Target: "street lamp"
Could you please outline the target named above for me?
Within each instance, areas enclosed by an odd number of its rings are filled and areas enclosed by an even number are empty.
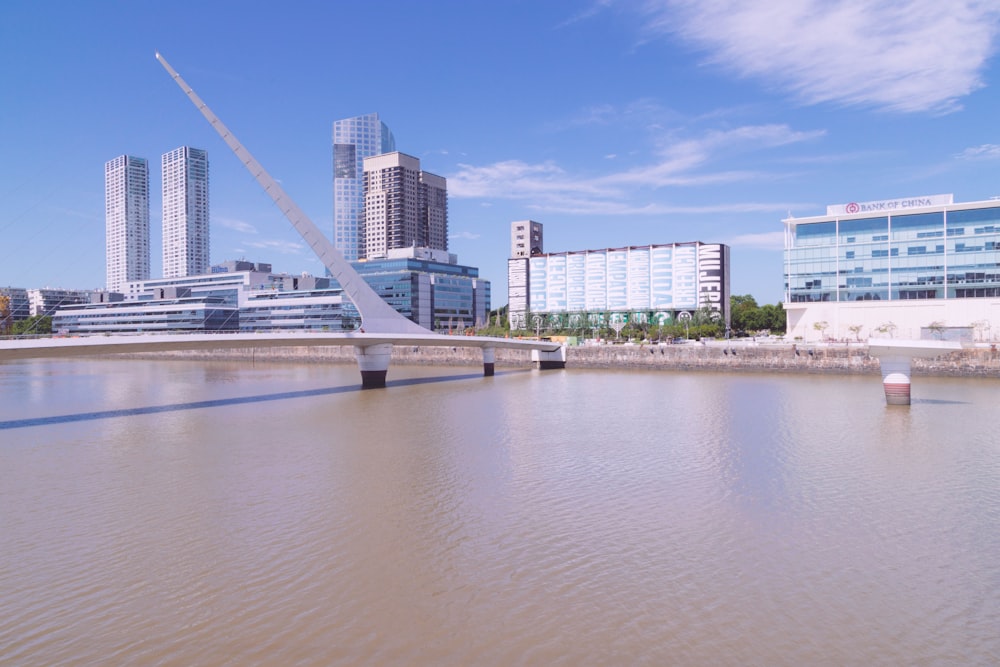
[[[678,318],[684,322],[685,326],[685,339],[689,339],[689,323],[692,318],[692,314],[687,311],[683,311],[678,314]]]

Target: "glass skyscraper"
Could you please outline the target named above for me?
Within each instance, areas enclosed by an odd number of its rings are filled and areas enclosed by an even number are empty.
[[[355,261],[364,255],[361,246],[365,212],[363,169],[364,158],[395,151],[395,139],[386,124],[381,121],[377,113],[334,121],[332,134],[333,148],[333,187],[334,195],[333,218],[333,242],[348,261]]]
[[[209,195],[209,178],[207,154],[205,150],[187,147],[181,147],[162,155],[162,242],[163,276],[169,278],[205,274],[210,265]]]
[[[120,291],[128,281],[148,279],[150,272],[149,187],[148,164],[144,158],[123,155],[107,162],[105,166],[106,212],[106,286],[109,291],[115,292]]]

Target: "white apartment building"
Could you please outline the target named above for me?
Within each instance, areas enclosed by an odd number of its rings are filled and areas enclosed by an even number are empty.
[[[148,165],[146,159],[123,155],[107,162],[105,166],[106,230],[106,288],[117,293],[127,281],[148,279],[150,272],[149,222],[149,186]]]
[[[511,241],[510,258],[522,258],[543,253],[543,225],[538,222],[529,220],[511,222]]]
[[[209,180],[207,153],[205,150],[184,146],[162,155],[162,254],[163,276],[167,278],[206,274],[210,265]]]
[[[421,247],[447,251],[447,198],[446,179],[420,170],[420,159],[398,152],[364,158],[364,227],[361,235],[362,259],[386,258],[389,250],[410,247]]]
[[[362,257],[361,235],[365,220],[365,203],[363,173],[363,162],[365,158],[395,151],[395,139],[386,124],[381,121],[377,113],[334,121],[333,126],[333,190],[334,194],[333,217],[333,243],[348,261],[354,261]]]

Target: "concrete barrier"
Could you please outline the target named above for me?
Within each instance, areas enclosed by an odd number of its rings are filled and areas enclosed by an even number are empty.
[[[722,343],[663,345],[587,345],[567,348],[566,368],[593,368],[677,371],[796,373],[881,375],[878,359],[869,355],[866,345],[829,345],[807,346],[787,344],[753,344],[735,341],[728,345]],[[316,361],[356,364],[353,347],[297,347],[242,350],[224,350],[157,353],[156,358],[217,359],[265,361]],[[981,347],[924,359],[913,359],[912,375],[1000,378],[1000,355],[995,349]],[[483,364],[482,352],[477,348],[392,346],[391,361],[392,365],[445,365],[478,367]],[[496,349],[495,364],[498,368],[531,368],[533,364],[530,355],[522,351]]]

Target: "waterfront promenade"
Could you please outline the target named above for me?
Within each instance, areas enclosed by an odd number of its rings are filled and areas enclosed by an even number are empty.
[[[659,370],[668,371],[754,372],[872,375],[880,375],[879,360],[868,353],[868,346],[863,343],[839,343],[807,345],[768,341],[736,340],[738,341],[660,345],[616,344],[567,346],[567,368]],[[920,376],[1000,378],[1000,352],[988,345],[981,345],[934,358],[912,360],[913,374]],[[157,358],[172,356],[189,359],[193,358],[264,361],[325,361],[333,363],[355,363],[352,349],[340,347],[284,347],[286,348],[191,351],[158,354]],[[464,337],[456,337],[456,345],[431,348],[397,345],[392,348],[392,365],[410,365],[473,366],[482,363],[478,349],[460,347]],[[533,365],[528,356],[517,351],[496,349],[496,368],[525,368]]]

